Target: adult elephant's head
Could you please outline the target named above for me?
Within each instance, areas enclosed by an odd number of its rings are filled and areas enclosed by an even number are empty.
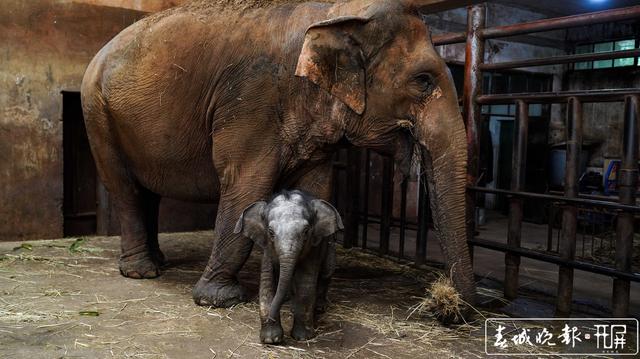
[[[356,0],[336,4],[332,9],[328,20],[315,24],[308,28],[297,66],[296,75],[310,80],[349,108],[351,115],[347,116],[344,125],[344,134],[353,145],[394,153],[397,160],[408,163],[415,148],[419,154],[427,176],[435,227],[456,287],[466,302],[474,303],[475,287],[470,257],[466,240],[465,195],[467,156],[466,135],[452,78],[446,64],[434,49],[429,31],[417,11],[421,1],[373,0]]]

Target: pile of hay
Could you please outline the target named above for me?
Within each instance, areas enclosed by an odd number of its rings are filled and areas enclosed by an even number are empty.
[[[426,290],[426,297],[414,307],[411,313],[416,313],[420,315],[432,316],[444,324],[457,324],[466,323],[465,316],[470,312],[469,307],[462,299],[459,292],[455,288],[451,279],[444,275],[440,275],[436,280],[432,282]]]

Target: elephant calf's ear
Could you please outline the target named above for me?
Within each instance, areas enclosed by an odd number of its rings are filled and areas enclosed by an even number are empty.
[[[365,111],[366,91],[365,60],[360,46],[353,36],[354,32],[369,20],[365,18],[350,16],[345,16],[317,23],[311,26],[306,33],[301,53],[299,57],[295,76],[305,77],[339,99],[357,113],[361,114]]]
[[[316,199],[312,201],[311,205],[316,214],[316,220],[313,231],[314,236],[319,243],[321,239],[334,234],[338,231],[344,229],[343,223],[341,217],[336,208],[329,203],[323,200]]]
[[[236,224],[234,231],[235,235],[241,233],[246,237],[251,239],[262,248],[266,247],[267,235],[267,231],[265,223],[263,219],[263,213],[267,202],[261,201],[251,205],[244,210]]]

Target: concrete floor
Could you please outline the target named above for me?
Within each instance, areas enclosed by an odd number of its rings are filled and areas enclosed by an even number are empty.
[[[338,268],[330,294],[332,305],[319,322],[316,339],[306,342],[296,342],[288,337],[284,346],[264,346],[259,343],[258,304],[254,301],[228,309],[215,309],[195,306],[191,298],[191,288],[199,277],[209,255],[211,232],[161,234],[161,246],[171,263],[162,276],[153,280],[134,280],[121,277],[117,268],[119,237],[92,237],[74,245],[74,239],[0,243],[0,358],[101,358],[105,357],[174,358],[377,358],[457,358],[480,357],[484,352],[482,319],[460,327],[445,327],[431,318],[414,315],[407,320],[411,307],[420,302],[425,293],[424,289],[434,277],[434,272],[413,269],[354,250],[339,250]],[[257,292],[259,253],[255,252],[241,273],[241,279],[254,297]],[[285,333],[292,323],[287,313],[284,318]]]

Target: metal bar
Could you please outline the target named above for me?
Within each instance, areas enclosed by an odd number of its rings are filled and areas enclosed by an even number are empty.
[[[389,253],[389,245],[391,222],[393,203],[393,198],[394,184],[393,179],[394,171],[392,158],[385,156],[383,158],[382,182],[381,201],[381,220],[379,246],[379,253],[385,255]]]
[[[544,58],[495,63],[481,65],[480,69],[484,71],[495,71],[509,69],[529,67],[544,66],[550,65],[572,63],[586,61],[602,60],[637,57],[640,56],[640,49],[628,50],[611,52],[573,55]]]
[[[467,190],[477,192],[499,194],[535,199],[558,202],[569,204],[591,207],[600,207],[608,209],[634,212],[640,212],[640,206],[626,205],[617,203],[583,198],[569,198],[555,195],[527,192],[520,192],[507,190],[477,187],[468,187]]]
[[[380,219],[381,217],[376,215],[370,214],[368,218],[369,223],[374,224],[380,224]],[[411,230],[417,230],[419,224],[414,222],[408,221],[405,222],[406,229]],[[391,227],[395,227],[400,228],[400,218],[391,217]],[[358,213],[359,218],[364,218],[364,214],[362,213]]]
[[[547,225],[548,229],[547,230],[547,251],[550,252],[552,251],[553,241],[553,227],[555,220],[555,206],[552,204],[549,208],[549,222]]]
[[[422,173],[419,179],[418,204],[418,228],[416,238],[416,246],[415,263],[418,265],[426,263],[426,255],[427,241],[429,226],[428,228],[429,208],[429,198],[426,174]]]
[[[486,39],[490,39],[525,34],[563,29],[601,23],[635,19],[640,16],[640,6],[633,6],[629,7],[615,9],[570,16],[539,20],[530,22],[489,28],[482,30],[482,36]]]
[[[417,4],[421,12],[426,13],[433,13],[440,12],[452,9],[460,8],[484,1],[486,0],[423,0]]]
[[[635,204],[638,179],[638,117],[640,117],[640,96],[629,96],[625,102],[622,163],[620,169],[619,192],[620,202],[624,204]],[[631,263],[633,251],[634,223],[634,215],[630,213],[620,213],[618,217],[616,242],[615,247],[616,270],[623,272],[631,272]],[[629,310],[630,288],[630,281],[623,279],[615,279],[613,285],[612,303],[613,315],[617,317],[627,317]]]
[[[366,148],[365,153],[365,167],[364,186],[363,213],[365,214],[364,218],[362,222],[363,226],[362,243],[362,248],[365,249],[367,248],[368,231],[368,224],[369,198],[370,176],[370,150]]]
[[[406,218],[407,194],[408,186],[408,177],[404,177],[401,186],[401,190],[400,213],[400,223],[399,246],[398,257],[403,259],[404,255],[404,251],[406,234],[407,223]]]
[[[479,149],[481,123],[482,119],[481,107],[476,100],[482,90],[482,73],[479,67],[484,60],[484,40],[480,34],[486,23],[486,3],[468,7],[467,24],[467,35],[464,74],[463,105],[463,115],[466,125],[468,158],[467,177],[468,185],[475,185],[479,174]],[[467,234],[468,238],[472,237],[475,230],[475,195],[467,193],[466,198]]]
[[[513,146],[512,169],[511,189],[515,191],[520,191],[524,190],[525,183],[529,116],[529,105],[522,101],[517,101],[515,132]],[[519,248],[521,245],[521,233],[523,217],[523,202],[521,198],[513,197],[510,199],[507,243],[511,248]],[[506,298],[511,300],[516,298],[519,285],[519,275],[520,257],[512,253],[508,253],[505,257],[505,274],[504,293]]]
[[[526,248],[510,248],[507,244],[486,240],[479,238],[475,238],[469,241],[471,245],[498,251],[507,253],[508,252],[516,253],[522,257],[529,258],[546,262],[589,272],[628,280],[636,282],[640,282],[640,273],[621,272],[615,269],[609,268],[586,262],[572,261],[568,262],[558,256]]]
[[[578,182],[580,174],[580,157],[582,149],[582,105],[578,98],[571,98],[568,103],[567,110],[567,146],[565,180],[565,196],[572,198],[577,198],[579,191],[579,186]],[[563,211],[562,232],[560,251],[561,258],[566,262],[570,262],[574,260],[576,247],[577,206],[566,206]],[[556,313],[559,315],[569,315],[571,311],[571,307],[573,290],[573,268],[564,265],[560,265],[559,272],[557,301],[556,306]]]
[[[344,217],[345,227],[343,239],[343,248],[350,248],[354,245],[357,245],[359,226],[359,222],[357,213],[360,200],[360,179],[361,157],[361,150],[356,148],[347,149],[347,164],[346,172],[347,176],[346,181],[346,198],[350,198],[344,205]]]
[[[467,38],[467,34],[464,32],[458,32],[456,33],[449,33],[434,35],[432,37],[432,41],[434,46],[440,46],[444,45],[460,43],[464,43]]]
[[[511,104],[518,100],[522,100],[528,103],[565,103],[571,98],[578,98],[582,103],[597,102],[622,102],[627,96],[640,94],[640,89],[636,88],[631,88],[627,89],[603,90],[581,91],[557,92],[525,93],[487,95],[482,95],[477,98],[477,102],[482,105],[495,104]]]

